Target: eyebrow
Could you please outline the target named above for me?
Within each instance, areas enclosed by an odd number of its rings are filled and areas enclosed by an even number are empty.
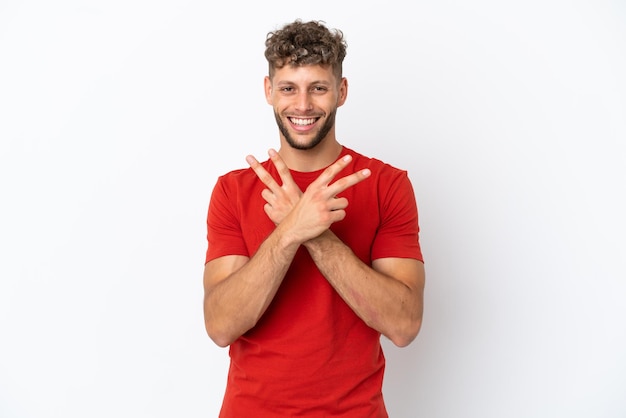
[[[325,85],[332,85],[332,82],[325,80],[315,80],[307,84],[310,86],[311,85],[320,85],[318,84]],[[293,81],[287,80],[281,80],[276,83],[276,84],[280,86],[281,85],[297,85],[298,83]]]

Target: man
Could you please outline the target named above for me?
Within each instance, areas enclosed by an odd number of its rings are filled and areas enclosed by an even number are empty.
[[[269,64],[269,74],[263,82],[267,101],[273,107],[280,134],[280,150],[269,150],[269,159],[261,163],[252,156],[246,157],[250,168],[232,171],[220,177],[213,190],[207,218],[208,246],[204,277],[204,314],[207,333],[218,346],[230,346],[230,369],[220,416],[241,418],[286,417],[388,417],[381,392],[385,361],[380,342],[381,333],[398,346],[407,346],[416,336],[421,326],[425,275],[418,238],[418,216],[414,193],[406,172],[362,155],[340,144],[335,136],[335,111],[347,101],[348,83],[341,73],[347,47],[341,31],[327,29],[322,23],[295,21],[267,35],[265,55]]]

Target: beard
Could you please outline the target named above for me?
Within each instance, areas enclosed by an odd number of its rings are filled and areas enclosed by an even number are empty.
[[[300,143],[296,141],[289,131],[287,127],[283,122],[279,114],[275,111],[274,112],[275,117],[279,130],[284,137],[289,146],[298,150],[309,150],[314,148],[322,142],[334,125],[335,122],[336,108],[329,115],[329,116],[310,142],[306,143]]]

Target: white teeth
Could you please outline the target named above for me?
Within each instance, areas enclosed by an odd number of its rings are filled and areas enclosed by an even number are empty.
[[[314,123],[316,119],[302,119],[290,118],[291,122],[294,124],[302,126],[309,125]]]

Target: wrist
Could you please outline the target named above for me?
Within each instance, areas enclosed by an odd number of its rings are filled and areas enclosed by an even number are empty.
[[[326,230],[321,234],[314,238],[307,240],[301,244],[311,252],[320,251],[325,251],[330,244],[331,244],[333,240],[338,238],[330,230]]]
[[[305,242],[295,234],[293,230],[287,227],[285,223],[282,223],[277,226],[273,233],[276,239],[277,244],[277,248],[287,251],[294,248],[296,249]]]

